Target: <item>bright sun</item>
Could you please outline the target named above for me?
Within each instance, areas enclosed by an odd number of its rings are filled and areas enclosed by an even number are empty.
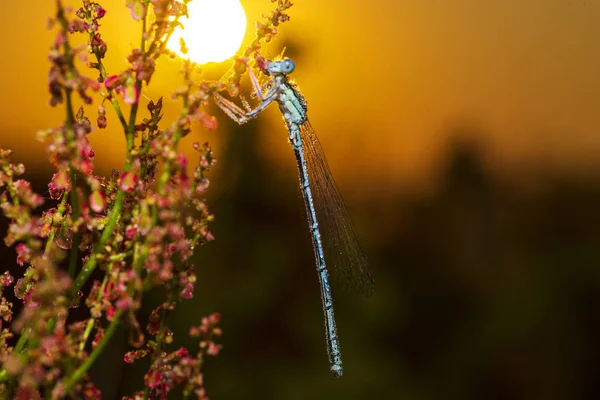
[[[182,56],[200,64],[211,62],[221,62],[234,55],[241,45],[246,29],[246,17],[242,6],[239,0],[193,0],[188,5],[189,19],[181,21],[185,28],[176,30],[167,44],[168,48]],[[185,55],[180,53],[179,37],[183,37],[189,52]]]

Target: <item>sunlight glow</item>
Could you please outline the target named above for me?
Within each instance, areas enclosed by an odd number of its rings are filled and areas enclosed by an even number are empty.
[[[189,19],[181,21],[184,26],[184,30],[178,29],[174,32],[167,45],[170,50],[174,51],[182,57],[189,58],[193,61],[201,64],[209,62],[221,62],[233,56],[239,48],[243,40],[246,28],[246,16],[243,8],[239,0],[193,0],[188,5]],[[184,40],[188,49],[188,54],[181,54],[179,40],[181,36]]]

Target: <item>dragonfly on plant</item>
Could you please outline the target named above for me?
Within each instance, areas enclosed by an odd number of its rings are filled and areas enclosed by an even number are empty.
[[[318,274],[325,322],[327,349],[331,372],[337,377],[342,375],[343,370],[326,260],[340,274],[353,286],[368,295],[373,291],[374,281],[368,266],[368,261],[362,249],[343,201],[331,173],[319,141],[307,117],[307,103],[296,85],[288,79],[287,74],[293,72],[295,65],[291,59],[287,58],[277,61],[264,61],[262,72],[270,78],[262,87],[249,67],[249,74],[256,96],[260,102],[256,108],[252,108],[242,96],[243,109],[216,92],[213,96],[216,104],[237,123],[242,124],[256,117],[274,101],[278,104],[288,130],[288,137],[295,155],[300,179],[300,186],[306,208]]]

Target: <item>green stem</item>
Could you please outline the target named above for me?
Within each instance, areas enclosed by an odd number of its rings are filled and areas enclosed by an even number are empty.
[[[123,311],[118,311],[115,315],[113,320],[107,328],[101,340],[95,349],[90,354],[84,362],[69,378],[65,384],[64,392],[69,394],[73,387],[86,373],[90,367],[91,367],[107,345],[116,332],[120,323],[120,319],[123,314]]]
[[[102,59],[99,53],[96,52],[95,54],[97,61],[97,67],[99,71],[101,77],[103,81],[107,78],[107,73],[102,61]],[[92,39],[94,35],[93,33],[90,33],[90,39]]]
[[[18,340],[13,351],[16,354],[20,353],[24,349],[27,344],[29,337],[31,333],[31,328],[27,327],[22,331],[21,335]],[[52,247],[56,234],[58,228],[54,225],[50,230],[44,251],[44,255],[48,254]],[[64,192],[60,203],[57,209],[58,215],[62,215],[65,210],[65,206],[68,200],[69,196],[69,192]],[[55,321],[51,318],[47,323],[51,324]],[[0,374],[6,371],[5,370],[1,370]]]
[[[13,353],[18,354],[22,351],[26,344],[28,340],[31,333],[31,328],[27,328],[21,335],[14,348]]]
[[[167,160],[164,166],[163,171],[159,180],[158,192],[161,194],[164,194],[164,188],[169,179],[172,165],[172,160]],[[182,133],[182,129],[178,128],[174,135],[173,142],[173,150],[177,150],[178,143],[181,138]]]
[[[119,104],[114,95],[114,90],[108,90],[109,98],[114,110],[117,115],[120,122],[124,130],[128,129],[127,128],[127,123],[124,117]],[[98,51],[95,51],[94,54],[96,58],[97,62],[97,68],[100,74],[100,82],[104,82],[107,77],[107,72],[105,67],[102,61],[102,57]],[[91,41],[94,36],[93,32],[88,33]],[[92,22],[91,21],[91,14],[88,14],[88,23]]]
[[[13,350],[13,354],[19,355],[22,352],[28,341],[31,333],[31,327],[26,327],[21,334]],[[10,379],[7,369],[2,369],[0,372],[0,383],[3,383],[9,381],[8,389],[7,393],[10,395],[14,393],[14,389],[15,381]]]
[[[87,323],[84,331],[83,338],[81,342],[79,347],[79,351],[82,352],[85,348],[85,346],[94,326],[95,319],[94,318],[90,318]]]
[[[116,226],[124,203],[125,193],[122,189],[119,189],[113,208],[110,213],[109,219],[103,231],[100,239],[89,258],[75,279],[74,285],[72,291],[73,296],[82,288],[96,268],[98,261],[98,255],[102,252],[104,247]],[[128,172],[131,168],[132,164],[132,152],[134,147],[135,135],[134,136],[135,123],[139,106],[139,101],[132,105],[129,121],[126,131],[127,148],[126,159],[124,167],[124,172]],[[144,49],[145,43],[146,15],[143,19],[142,42],[142,52]],[[136,78],[135,86],[138,93],[141,91],[142,81]]]
[[[94,326],[95,319],[94,317],[90,317],[84,331],[83,337],[78,350],[83,351],[89,337]],[[108,281],[111,272],[112,264],[110,264],[107,270],[102,283],[99,289],[96,297],[96,301],[100,301],[102,297],[105,286]]]
[[[114,94],[114,89],[109,89],[108,91],[110,102],[124,130],[127,130],[128,126],[119,104]],[[100,73],[101,79],[103,81],[105,81],[107,77],[107,73],[102,61],[102,59],[98,53],[95,53],[96,58],[97,62],[97,67]],[[89,34],[91,38],[94,34]]]
[[[72,93],[73,89],[69,87],[65,87],[66,109],[66,131],[68,144],[74,151],[76,139],[73,129],[75,121],[73,109]],[[69,170],[71,185],[71,190],[72,194],[70,198],[72,209],[72,219],[75,224],[80,217],[81,211],[81,206],[79,196],[77,192],[77,173],[71,162],[69,162]],[[80,235],[76,232],[70,252],[69,269],[69,275],[74,278],[76,269],[79,252]],[[75,67],[73,63],[73,53],[69,42],[65,40],[63,45],[66,59],[68,62],[69,75],[76,75]],[[65,15],[63,6],[61,1],[57,0],[57,18],[60,22],[63,32],[68,32],[68,23]]]
[[[130,158],[130,154],[133,149],[134,143],[134,133],[135,123],[139,106],[139,97],[136,102],[132,105],[131,110],[128,126],[127,133],[127,139],[128,159]],[[145,41],[146,43],[145,35],[147,27],[147,12],[148,8],[146,6],[146,12],[142,19],[142,28],[141,43],[140,47],[143,54],[145,50]],[[136,90],[136,94],[141,94],[142,82],[138,76],[136,76],[135,86]]]
[[[120,106],[117,100],[113,95],[113,90],[109,91],[110,97],[110,101],[117,115],[122,126],[125,131],[127,128],[127,123],[123,114],[120,108]]]
[[[103,251],[104,247],[111,235],[118,221],[124,201],[125,193],[123,190],[119,190],[112,210],[108,221],[102,233],[100,240],[96,245],[93,252],[75,279],[73,288],[71,294],[74,296],[84,285],[96,268],[98,260],[98,255]]]
[[[172,160],[166,160],[162,173],[159,179],[158,192],[160,195],[164,195],[164,189],[166,185],[169,180],[172,164]],[[173,145],[173,149],[176,150],[179,141],[181,136],[181,129],[179,128],[176,132],[174,136]],[[153,226],[157,225],[158,221],[158,207],[154,206],[152,210],[152,216]]]
[[[44,251],[44,255],[47,255],[50,251],[52,247],[58,228],[56,226],[52,226],[51,230],[50,230]],[[65,207],[71,193],[65,191],[62,196],[61,201],[57,209],[57,214],[62,216],[65,211]]]

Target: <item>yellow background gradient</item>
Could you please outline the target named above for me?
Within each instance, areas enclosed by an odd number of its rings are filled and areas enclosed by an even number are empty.
[[[342,185],[354,175],[341,166],[351,159],[363,178],[390,189],[409,183],[422,183],[433,166],[451,128],[471,125],[490,148],[497,169],[510,169],[526,163],[545,163],[558,168],[600,169],[600,72],[600,2],[596,0],[453,0],[378,0],[374,1],[302,0],[289,10],[291,21],[281,26],[281,35],[271,48],[275,56],[289,38],[303,53],[294,75],[309,102],[309,116],[328,154],[333,171]],[[0,115],[0,145],[13,148],[19,159],[34,167],[45,168],[43,149],[34,139],[37,130],[59,124],[64,110],[48,107],[46,55],[55,33],[46,29],[46,20],[54,11],[55,1],[4,2],[0,28],[2,44]],[[123,70],[125,56],[138,44],[137,24],[131,20],[123,0],[107,0],[100,3],[108,10],[101,29],[109,47],[105,62],[110,73]],[[115,168],[120,166],[124,148],[122,134],[114,129],[93,132],[91,139],[97,151],[99,164],[109,154],[114,154]],[[161,60],[147,97],[168,96],[180,83],[174,73],[177,61]],[[273,8],[268,0],[242,0],[249,20],[245,43],[252,39],[255,21]],[[287,150],[281,121],[271,109],[274,138],[267,145],[275,156]],[[215,134],[197,131],[195,140],[209,140],[218,148],[220,130]],[[177,104],[166,105],[168,117],[177,111]],[[108,109],[109,126],[115,128],[114,114]],[[77,7],[77,1],[66,2]]]

